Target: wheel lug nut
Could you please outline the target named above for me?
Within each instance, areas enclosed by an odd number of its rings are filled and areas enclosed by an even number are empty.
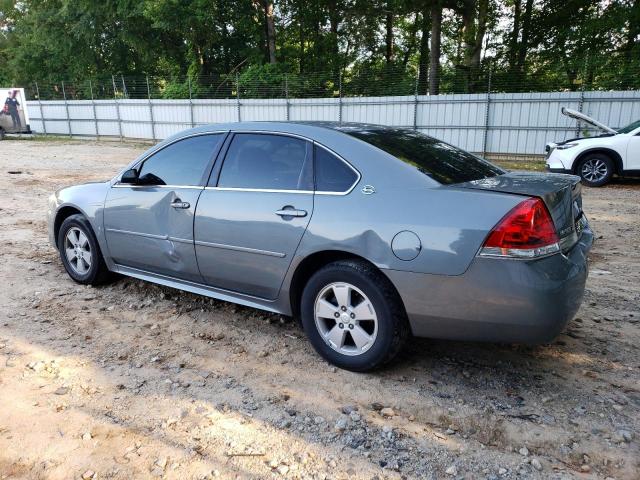
[[[341,315],[337,312],[335,312],[334,315],[335,318],[339,318],[340,316]]]
[[[339,323],[339,328],[342,329],[344,328],[344,324],[343,323]]]
[[[351,313],[350,316],[351,319],[355,319],[355,314],[353,313]]]
[[[342,306],[341,309],[342,311],[346,311],[348,309],[344,306]]]
[[[353,329],[354,327],[354,325],[353,324],[349,324],[349,329]]]

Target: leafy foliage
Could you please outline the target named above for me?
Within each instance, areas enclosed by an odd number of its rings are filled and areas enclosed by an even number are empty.
[[[489,86],[496,91],[607,89],[640,89],[640,0],[335,0],[104,0],[97,2],[90,0],[0,0],[0,83],[32,86],[38,81],[42,96],[59,96],[63,80],[70,96],[161,96],[167,98],[214,97],[251,96],[255,97],[365,95],[409,95],[428,92],[483,93]],[[148,90],[144,76],[151,78]]]

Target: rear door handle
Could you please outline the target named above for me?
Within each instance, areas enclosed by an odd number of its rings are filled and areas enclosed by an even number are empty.
[[[190,208],[190,203],[188,202],[183,202],[178,199],[179,200],[175,200],[171,205],[173,208],[182,209],[186,209]]]
[[[288,208],[286,207],[282,209],[275,212],[276,214],[282,217],[304,217],[308,214],[306,210],[300,210],[290,207]]]

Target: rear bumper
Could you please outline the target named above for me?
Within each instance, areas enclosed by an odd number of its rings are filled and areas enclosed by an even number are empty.
[[[593,233],[587,228],[583,233],[579,242],[568,252],[532,261],[487,258],[477,257],[466,272],[459,276],[440,276],[390,270],[384,271],[394,284],[402,297],[409,319],[413,334],[417,336],[458,340],[527,343],[531,344],[548,342],[557,336],[576,313],[581,303],[588,273],[587,254],[593,242]]]

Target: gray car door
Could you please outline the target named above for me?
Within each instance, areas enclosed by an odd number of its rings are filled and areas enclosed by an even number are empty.
[[[110,255],[117,264],[159,274],[202,283],[195,256],[193,237],[193,221],[197,203],[210,169],[213,157],[223,134],[209,134],[189,137],[170,144],[148,157],[136,167],[139,172],[139,182],[134,185],[116,183],[109,191],[105,202],[104,217],[105,234]]]
[[[207,285],[268,299],[276,298],[292,258],[308,225],[313,209],[313,159],[311,142],[292,135],[254,133],[235,133],[229,144],[222,164],[217,164],[208,186],[202,194],[197,208],[194,230],[196,254],[201,273]]]

